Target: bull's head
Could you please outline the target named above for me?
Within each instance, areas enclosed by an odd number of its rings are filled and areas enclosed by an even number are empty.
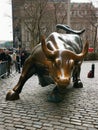
[[[88,43],[87,41],[81,53],[80,54],[76,54],[73,52],[69,50],[64,50],[66,49],[62,50],[58,49],[54,50],[51,50],[48,48],[44,37],[42,37],[42,48],[44,53],[48,60],[50,60],[52,65],[51,74],[51,75],[54,80],[54,82],[58,85],[56,86],[64,87],[68,85],[69,85],[71,77],[71,74],[76,62],[76,61],[81,62],[83,61],[83,59],[87,53],[88,51]]]

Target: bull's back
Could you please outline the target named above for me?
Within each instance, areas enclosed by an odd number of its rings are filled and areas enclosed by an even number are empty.
[[[50,47],[51,45],[53,50],[59,49],[60,50],[64,49],[63,50],[65,49],[70,50],[78,54],[81,53],[82,49],[83,49],[83,45],[81,39],[78,35],[74,34],[62,34],[55,32],[52,33],[47,37],[46,42],[48,48],[50,49],[52,48]],[[42,49],[41,43],[38,44],[38,45],[33,48],[31,55],[32,59],[33,59],[38,62],[43,63],[47,62],[47,59]]]
[[[65,49],[70,50],[78,54],[79,52],[80,54],[83,48],[83,45],[81,39],[78,35],[74,34],[62,34],[55,32],[54,32],[51,34],[50,35],[47,39],[47,43],[49,40],[52,41],[52,44],[58,44],[54,46],[58,47],[56,48],[59,49]]]

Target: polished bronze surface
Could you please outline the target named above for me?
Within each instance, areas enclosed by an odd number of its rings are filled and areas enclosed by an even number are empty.
[[[54,99],[54,96],[55,95],[62,95],[61,92],[62,94],[61,90],[65,89],[70,83],[71,77],[73,77],[73,86],[76,87],[83,87],[83,85],[80,79],[80,74],[81,66],[82,62],[88,51],[88,42],[87,40],[84,46],[79,35],[75,34],[61,34],[56,32],[52,32],[46,39],[44,38],[46,37],[42,36],[41,41],[42,42],[35,47],[34,48],[31,55],[29,57],[25,62],[21,75],[18,82],[14,88],[8,92],[6,96],[6,100],[15,100],[19,99],[19,95],[25,83],[32,75],[37,74],[38,76],[40,85],[44,87],[50,84],[54,84],[56,85],[56,89],[53,90],[52,95]],[[58,96],[61,98],[57,100],[60,101],[62,96]],[[53,98],[49,100],[53,101],[52,100],[55,102]]]

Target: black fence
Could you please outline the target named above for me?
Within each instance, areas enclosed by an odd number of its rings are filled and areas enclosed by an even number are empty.
[[[1,62],[0,65],[0,77],[4,76],[5,74],[6,76],[7,70],[7,62],[5,61],[3,62]]]

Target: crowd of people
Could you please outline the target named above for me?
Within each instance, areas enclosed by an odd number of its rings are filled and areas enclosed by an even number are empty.
[[[6,61],[7,63],[7,69],[6,67],[7,71],[7,76],[9,76],[10,75],[12,66],[14,66],[16,72],[21,73],[21,69],[23,66],[25,61],[28,56],[28,53],[24,50],[23,50],[20,52],[19,50],[13,51],[11,54],[9,50],[5,49],[1,49],[0,52],[0,63]]]

